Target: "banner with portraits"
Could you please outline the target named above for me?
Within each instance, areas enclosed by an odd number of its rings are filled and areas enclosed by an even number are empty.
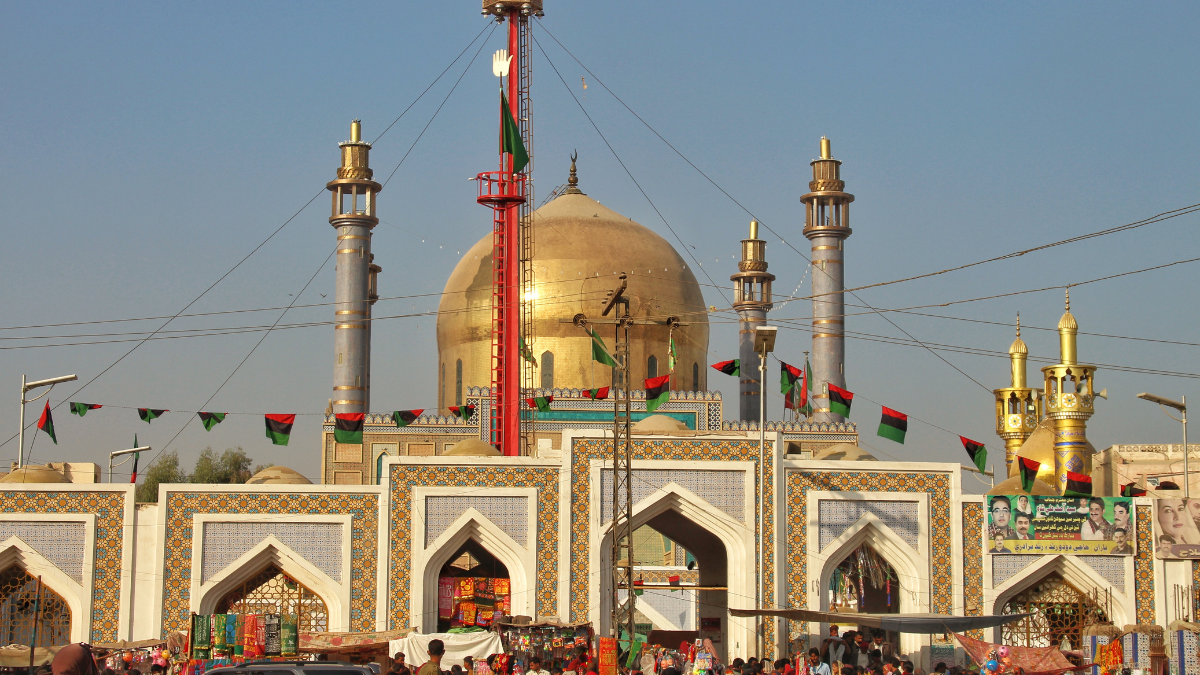
[[[1123,497],[1082,497],[1011,495],[988,495],[987,500],[987,549],[991,554],[1041,554],[1133,556],[1136,552],[1136,535],[1132,499]],[[1200,546],[1196,555],[1200,558]]]
[[[1200,499],[1166,498],[1154,499],[1154,512],[1153,523],[1155,556],[1164,559],[1200,559]]]

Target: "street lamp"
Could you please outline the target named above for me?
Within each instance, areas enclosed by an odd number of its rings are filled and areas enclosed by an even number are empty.
[[[52,386],[59,383],[77,380],[77,378],[75,374],[31,382],[26,382],[26,377],[23,373],[22,378],[22,385],[20,397],[20,413],[19,418],[20,424],[19,435],[18,468],[23,467],[23,450],[25,410],[24,405],[28,402],[33,402],[48,394],[50,389],[38,396],[27,400],[25,397],[26,393],[33,389],[45,386]]]
[[[1139,393],[1136,397],[1156,403],[1162,406],[1173,408],[1181,412],[1182,419],[1175,418],[1164,410],[1168,416],[1182,422],[1183,430],[1184,487],[1185,498],[1190,498],[1189,450],[1187,440],[1186,397],[1181,396],[1181,401],[1176,401],[1148,393]]]
[[[764,497],[765,468],[764,464],[766,395],[765,390],[767,354],[773,352],[777,331],[777,327],[755,326],[754,350],[760,355],[760,404],[758,466],[758,538],[756,600],[758,608],[762,608],[763,564],[763,556],[765,525],[763,521],[764,513],[763,501]],[[758,631],[758,652],[760,656],[764,651],[764,624],[760,616]]]

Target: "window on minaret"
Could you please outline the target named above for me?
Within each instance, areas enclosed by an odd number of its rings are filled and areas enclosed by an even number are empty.
[[[691,391],[700,391],[700,387],[699,368],[698,363],[693,362],[692,371],[692,384]]]
[[[658,375],[658,362],[655,356],[651,355],[647,361],[647,379],[657,377]]]
[[[456,373],[455,396],[455,406],[462,406],[463,372],[463,367],[462,360],[458,359],[456,362]]]
[[[540,380],[542,389],[552,389],[554,380],[554,356],[552,352],[546,351],[541,356],[541,375]]]

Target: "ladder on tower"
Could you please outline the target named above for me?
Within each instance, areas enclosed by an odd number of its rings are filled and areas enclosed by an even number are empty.
[[[519,21],[518,42],[519,46],[518,71],[518,108],[517,123],[529,157],[529,163],[525,171],[526,178],[525,187],[527,198],[519,207],[518,219],[520,276],[519,280],[520,318],[519,329],[522,340],[531,354],[535,337],[534,317],[536,298],[535,292],[534,249],[532,220],[533,186],[532,177],[535,159],[530,91],[531,81],[532,45],[529,16],[520,16]],[[534,432],[537,411],[526,409],[521,416],[520,433],[521,454],[528,456],[533,454]],[[523,393],[532,392],[541,384],[536,381],[535,362],[521,358],[520,385]]]

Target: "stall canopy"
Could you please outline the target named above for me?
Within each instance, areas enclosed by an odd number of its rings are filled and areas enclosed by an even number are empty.
[[[853,625],[902,633],[932,634],[990,628],[1021,620],[1029,614],[974,616],[968,617],[930,613],[904,614],[879,614],[826,612],[795,609],[772,610],[768,609],[729,609],[733,617],[773,616],[798,621]]]
[[[413,633],[404,638],[390,641],[388,654],[394,657],[397,652],[404,652],[408,664],[424,664],[428,659],[428,645],[431,640],[438,639],[444,641],[445,653],[441,662],[443,668],[448,668],[453,665],[462,665],[463,656],[471,656],[477,661],[486,660],[487,656],[504,652],[504,646],[498,633],[480,631],[471,633],[437,633],[425,634]]]
[[[0,649],[0,667],[7,668],[27,668],[30,664],[30,654],[28,646],[11,645]],[[64,645],[47,648],[37,648],[34,652],[34,666],[50,664],[57,653]]]
[[[1021,668],[1026,675],[1055,675],[1090,668],[1092,664],[1077,666],[1071,663],[1057,647],[1024,647],[1008,646],[1011,664],[1006,666],[1009,671]],[[974,639],[956,633],[952,636],[976,663],[985,663],[992,652],[1000,646],[996,644]]]
[[[382,651],[386,649],[389,643],[404,634],[408,629],[397,629],[392,631],[349,633],[319,632],[300,632],[298,636],[298,650],[302,652],[335,654],[362,651]]]

